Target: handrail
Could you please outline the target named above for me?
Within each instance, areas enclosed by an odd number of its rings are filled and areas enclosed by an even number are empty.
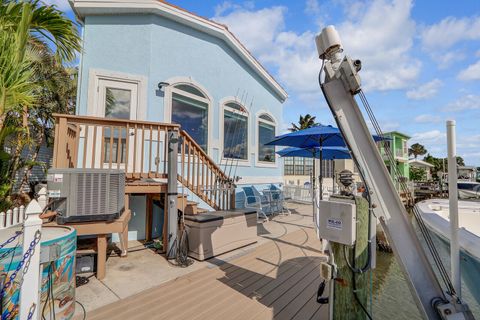
[[[54,113],[53,116],[55,118],[59,118],[72,119],[72,121],[79,124],[98,125],[122,125],[127,123],[141,125],[169,127],[173,129],[180,129],[180,125],[171,123],[167,123],[148,121],[141,120],[119,119],[109,118],[105,118],[90,116],[85,116],[64,114]]]
[[[195,146],[197,151],[203,156],[207,159],[209,160],[209,164],[211,164],[215,169],[219,171],[219,175],[220,175],[227,181],[228,177],[222,170],[210,157],[201,147],[185,130],[180,130],[180,135],[185,138]]]

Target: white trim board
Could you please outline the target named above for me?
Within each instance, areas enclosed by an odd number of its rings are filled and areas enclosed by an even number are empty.
[[[288,94],[281,86],[252,55],[234,35],[230,32],[226,26],[219,24],[186,11],[178,7],[156,0],[70,0],[70,4],[77,17],[82,21],[85,16],[92,15],[134,14],[136,13],[145,14],[155,14],[183,24],[197,30],[213,36],[226,42],[232,50],[240,56],[270,87],[278,96],[283,103],[288,98]]]

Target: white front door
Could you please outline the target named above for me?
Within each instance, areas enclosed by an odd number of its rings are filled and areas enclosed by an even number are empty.
[[[98,96],[96,110],[96,116],[113,119],[137,120],[138,98],[138,84],[136,83],[99,79],[98,86]],[[97,132],[96,154],[102,155],[98,166],[105,168],[125,168],[125,163],[128,163],[127,171],[133,172],[133,148],[129,147],[130,151],[128,156],[126,150],[128,136],[128,145],[133,147],[135,136],[134,129],[130,129],[127,133],[125,127],[120,126],[116,127],[104,127]]]

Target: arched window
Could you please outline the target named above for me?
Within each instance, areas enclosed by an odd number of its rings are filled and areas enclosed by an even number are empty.
[[[243,106],[236,102],[228,102],[223,105],[223,157],[226,158],[244,160],[248,160],[248,112]]]
[[[264,145],[273,140],[275,136],[276,128],[276,124],[274,120],[270,115],[266,114],[262,114],[258,116],[258,161],[263,162],[271,163],[275,163],[275,146]]]
[[[201,146],[204,151],[208,152],[208,131],[209,107],[210,101],[207,96],[198,88],[190,84],[181,83],[173,86],[171,90],[172,103],[171,104],[171,122],[180,125],[182,130],[184,130]]]

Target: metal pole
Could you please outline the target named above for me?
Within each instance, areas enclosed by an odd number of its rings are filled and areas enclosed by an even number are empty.
[[[460,258],[460,251],[458,235],[459,222],[458,215],[458,201],[457,178],[456,147],[456,129],[455,131],[456,124],[454,120],[448,120],[446,124],[447,130],[448,165],[448,178],[449,200],[450,239],[451,267],[451,274],[452,282],[458,298],[461,298],[461,281]]]
[[[332,173],[333,171],[332,180],[332,194],[335,194],[335,158],[333,158],[332,163]]]
[[[179,139],[177,130],[172,130],[168,132],[169,136],[168,143],[169,141],[168,150],[168,168],[167,189],[168,209],[167,233],[168,237],[167,258],[170,259],[175,258],[176,254],[176,243],[178,227],[177,199],[178,195],[177,182],[178,150],[178,141]]]
[[[316,181],[315,175],[316,177],[316,166],[315,149],[313,152],[313,157],[312,176],[311,186],[312,190],[312,195],[313,215],[313,221],[315,221],[316,209],[316,189],[315,185],[316,183],[315,179]],[[295,157],[294,159],[294,170],[295,168]]]
[[[323,160],[323,153],[322,146],[320,146],[319,154],[320,162],[319,182],[319,188],[320,196],[320,200],[323,200],[323,168],[322,164]]]

